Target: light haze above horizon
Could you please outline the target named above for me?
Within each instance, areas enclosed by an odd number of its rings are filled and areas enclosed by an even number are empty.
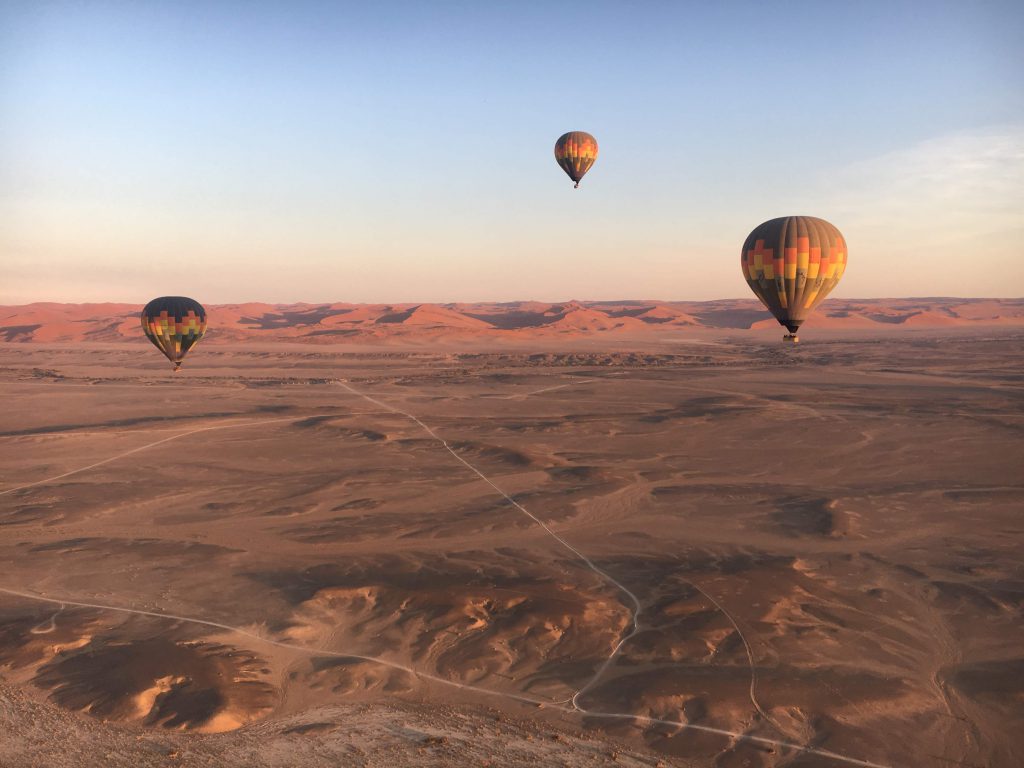
[[[752,298],[739,270],[739,249],[749,231],[766,219],[797,214],[825,218],[842,230],[850,249],[849,266],[833,297],[915,296],[1016,297],[1023,295],[1024,189],[1024,6],[1015,2],[896,2],[855,3],[476,3],[10,2],[0,9],[0,302],[144,302],[155,295],[187,295],[210,304],[247,302],[433,302]],[[578,191],[553,161],[554,140],[570,129],[593,133],[601,151]]]

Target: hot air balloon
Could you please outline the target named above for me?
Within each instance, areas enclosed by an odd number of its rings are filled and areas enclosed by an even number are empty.
[[[579,188],[579,182],[593,165],[598,155],[598,146],[595,138],[586,132],[578,131],[573,131],[564,134],[557,140],[554,150],[555,157],[558,164],[575,183],[575,188]]]
[[[154,299],[147,304],[141,314],[142,327],[147,337],[174,365],[174,371],[177,372],[185,355],[198,342],[205,332],[207,327],[206,312],[200,304],[191,298],[167,296]]]
[[[847,249],[845,241],[839,230],[827,221],[815,217],[791,216],[766,221],[754,229],[747,237],[741,252],[741,268],[749,287],[779,322],[789,330],[783,341],[798,342],[797,330],[809,314],[835,287],[844,273],[847,261]]]

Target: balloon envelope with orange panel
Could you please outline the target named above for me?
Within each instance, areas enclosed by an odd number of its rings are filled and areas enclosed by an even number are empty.
[[[147,337],[174,365],[174,372],[178,371],[185,356],[204,334],[207,327],[207,319],[205,309],[197,301],[186,297],[166,296],[154,299],[147,304],[141,314],[142,327]]]
[[[741,252],[741,267],[748,286],[774,316],[790,333],[784,340],[797,342],[796,333],[807,317],[838,283],[844,273],[847,262],[847,247],[844,237],[836,227],[822,219],[804,216],[790,216],[769,220],[756,227],[747,237]]]
[[[588,133],[580,131],[574,131],[563,134],[555,144],[554,152],[557,163],[563,170],[575,183],[577,189],[580,181],[593,165],[598,155],[598,147],[596,139]]]

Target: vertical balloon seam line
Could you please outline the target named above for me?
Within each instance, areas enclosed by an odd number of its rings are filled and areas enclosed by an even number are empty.
[[[776,318],[778,323],[788,329],[787,321],[790,303],[789,295],[790,287],[787,268],[788,258],[786,251],[788,245],[790,222],[787,218],[783,217],[779,226],[779,231],[776,238],[779,251],[783,257],[781,279],[782,291],[779,302],[780,310]],[[785,297],[784,305],[781,297]]]
[[[773,254],[773,257],[781,257],[781,264],[782,268],[775,274],[776,281],[775,290],[775,305],[777,309],[772,309],[772,313],[775,318],[777,323],[782,324],[782,320],[785,310],[784,303],[786,291],[784,238],[781,234],[772,240],[773,244],[776,249]]]
[[[815,242],[816,232],[813,217],[796,216],[798,237],[796,271],[794,286],[794,301],[789,313],[792,324],[798,329],[792,332],[796,334],[805,321],[805,314],[803,310],[803,303],[806,295],[807,277],[807,268],[800,269],[805,256],[809,266],[810,252]],[[801,252],[800,241],[801,237],[806,239],[806,250]]]
[[[748,251],[747,244],[749,240],[749,235],[741,247],[740,261],[741,271],[745,281],[749,283],[748,276],[747,257],[746,255]]]
[[[819,256],[819,271],[820,269],[820,255],[827,239],[823,220],[815,217],[808,217],[809,229],[814,232],[814,237],[809,241],[808,256],[808,263],[805,276],[804,287],[800,301],[800,309],[805,322],[810,312],[808,305],[808,299],[813,300],[813,284],[810,277],[811,269],[811,253],[816,246]]]
[[[809,316],[826,296],[830,290],[826,288],[825,278],[822,274],[822,260],[828,256],[829,250],[833,245],[837,235],[838,229],[825,220],[819,220],[821,242],[819,252],[818,268],[816,278],[821,278],[816,280],[818,286],[814,294],[811,298],[806,309]]]
[[[795,300],[795,318],[802,326],[806,318],[803,305],[807,294],[807,276],[809,271],[810,253],[817,241],[816,219],[801,216],[799,219],[806,233],[807,243],[806,257],[808,266],[801,270],[802,262],[801,258],[802,254],[798,251],[797,276],[797,286]]]
[[[773,296],[766,288],[764,275],[765,265],[769,249],[774,257],[775,250],[774,243],[762,233],[761,237],[754,239],[753,248],[756,251],[756,243],[758,239],[762,240],[761,255],[762,266],[760,272],[762,277],[756,282],[758,295],[764,305],[771,315],[776,315],[776,308],[779,304],[777,296]],[[753,266],[756,271],[756,252],[753,256]],[[756,273],[753,279],[756,279]]]
[[[796,268],[794,272],[793,287],[793,295],[789,310],[790,325],[796,325],[798,330],[800,322],[799,317],[799,309],[802,292],[802,288],[800,284],[801,238],[806,238],[808,253],[810,247],[811,233],[805,217],[797,216],[792,218],[796,228]],[[797,333],[796,329],[792,333]]]
[[[839,253],[841,249],[844,267],[848,259],[848,246],[842,233],[837,229],[834,234],[836,242],[834,254],[830,258],[830,263],[835,261],[836,263],[832,279],[826,279],[823,283],[824,295],[818,298],[818,303],[821,303],[837,286],[839,281],[836,275],[838,272],[838,263]]]
[[[757,238],[752,238],[751,246],[745,249],[744,259],[746,259],[746,263],[744,272],[749,286],[757,297],[770,313],[773,310],[768,295],[764,290],[762,283],[762,279],[758,278],[758,268],[756,262],[757,257],[756,250]],[[762,266],[764,262],[764,250],[762,247]]]
[[[825,278],[822,266],[828,258],[828,252],[835,241],[835,227],[828,226],[823,219],[819,225],[821,242],[818,252],[818,267],[814,282],[816,287],[811,287],[813,292],[804,302],[807,308],[807,312],[809,315],[829,291],[825,282]]]
[[[813,240],[813,231],[806,217],[799,216],[794,217],[797,227],[796,267],[795,271],[793,300],[790,310],[790,319],[793,324],[799,326],[802,322],[801,309],[805,285],[806,270],[801,269],[804,253],[809,261],[809,255]],[[806,245],[801,247],[801,240],[806,241]]]
[[[832,263],[833,257],[829,254],[835,246],[835,241],[844,239],[836,227],[823,220],[822,224],[825,240],[822,245],[819,266],[818,276],[820,280],[818,290],[808,308],[809,313],[815,310],[828,296],[834,288],[838,281],[828,279],[822,268],[826,256]],[[845,244],[842,248],[845,254]]]
[[[766,269],[765,262],[768,258],[768,254],[762,245],[762,269],[761,273],[762,277],[758,283],[759,289],[758,296],[770,313],[777,318],[777,312],[776,307],[780,307],[774,281],[774,279],[769,287],[767,279],[764,275]],[[777,248],[772,247],[772,273],[774,278],[774,256],[778,252]],[[772,242],[762,235],[762,241],[769,246],[775,246]],[[751,238],[753,241],[752,245],[756,244],[756,238]]]
[[[784,238],[777,237],[772,239],[773,247],[773,272],[774,284],[772,288],[772,301],[770,310],[777,323],[781,323],[785,312],[784,301],[786,288],[785,275],[785,259]]]
[[[820,270],[821,286],[811,309],[817,308],[838,284],[836,273],[838,266],[838,251],[842,250],[845,257],[846,248],[845,243],[841,246],[837,244],[844,240],[837,228],[829,232],[827,245],[823,249],[824,253],[828,254],[829,263],[832,267],[832,279],[827,276],[828,269]]]
[[[822,283],[818,283],[821,271],[821,264],[822,254],[827,252],[828,233],[830,226],[825,220],[814,218],[814,227],[816,234],[816,244],[818,256],[815,278],[811,279],[812,267],[812,252],[809,252],[807,272],[804,292],[801,303],[801,309],[805,322],[812,313],[813,305],[820,292]]]
[[[759,226],[748,235],[741,250],[741,272],[750,289],[770,313],[777,318],[777,313],[775,309],[777,302],[763,287],[756,276],[756,257],[753,253],[756,249],[759,231],[763,228]],[[751,275],[751,270],[755,270],[755,275]],[[762,253],[762,264],[765,256]],[[774,291],[774,284],[771,289]]]
[[[757,275],[758,270],[756,262],[756,238],[755,244],[752,249],[745,249],[743,257],[746,261],[744,272],[745,272],[745,277],[751,289],[760,300],[764,303],[764,299],[761,295],[761,287]],[[754,253],[750,253],[753,249]]]
[[[844,272],[848,261],[849,249],[844,235],[837,229],[834,234],[836,239],[835,252],[836,267],[833,273],[833,278],[827,282],[827,289],[819,302],[825,298],[837,287],[839,282],[838,271],[839,265],[838,260],[840,251],[842,252],[843,268]]]
[[[844,235],[837,231],[837,240],[841,243],[842,255],[842,273],[839,272],[839,264],[837,263],[835,275],[832,285],[829,290],[829,292],[837,287],[840,280],[844,275],[849,262],[849,247]]]
[[[761,298],[758,294],[755,275],[752,275],[752,270],[756,269],[755,264],[756,239],[749,237],[744,243],[743,251],[741,254],[741,266],[744,279],[753,292]]]
[[[790,309],[790,320],[798,327],[803,324],[802,304],[806,287],[806,269],[801,269],[804,255],[808,260],[814,237],[813,221],[808,217],[798,216],[796,220],[798,237],[797,242],[797,256],[794,286],[794,295],[792,305]],[[802,238],[806,240],[806,251],[802,251],[800,243]]]
[[[818,267],[816,277],[817,288],[806,308],[807,315],[811,314],[831,290],[826,284],[825,278],[822,274],[822,260],[828,256],[829,251],[838,233],[838,229],[825,220],[817,219],[820,232],[820,241]]]

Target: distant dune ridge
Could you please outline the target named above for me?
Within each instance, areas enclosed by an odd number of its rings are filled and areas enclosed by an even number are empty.
[[[731,299],[701,302],[665,302],[640,300],[544,302],[383,304],[311,303],[283,304],[258,303],[207,305],[210,330],[203,342],[265,340],[335,343],[347,340],[376,341],[415,336],[448,335],[489,337],[573,335],[599,333],[637,334],[658,333],[670,329],[734,331],[779,328],[775,320],[756,300]],[[1024,325],[1024,299],[905,298],[901,299],[831,299],[810,317],[803,329],[1019,326]],[[37,303],[18,306],[0,306],[0,342],[114,342],[142,339],[138,317],[143,305],[114,303],[106,304]]]

